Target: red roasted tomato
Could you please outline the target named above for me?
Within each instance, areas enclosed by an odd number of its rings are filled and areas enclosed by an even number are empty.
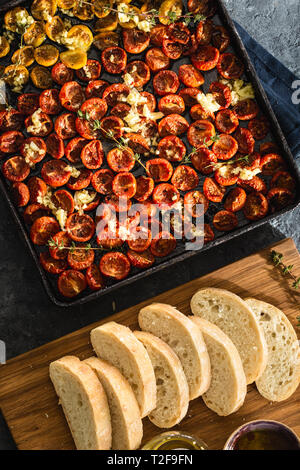
[[[106,71],[111,74],[118,74],[122,73],[125,69],[127,62],[127,55],[123,48],[117,47],[108,47],[102,51],[102,55],[101,56],[103,65]]]
[[[59,98],[62,106],[69,111],[76,112],[78,111],[85,100],[85,94],[83,89],[80,84],[75,81],[69,81],[64,84],[61,89],[59,94]]]
[[[133,54],[140,54],[148,47],[150,42],[150,38],[149,34],[145,32],[138,29],[123,29],[122,34],[124,47],[127,52]]]

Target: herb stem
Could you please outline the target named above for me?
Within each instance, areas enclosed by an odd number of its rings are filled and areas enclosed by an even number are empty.
[[[300,288],[300,277],[295,276],[292,270],[294,266],[292,265],[286,265],[283,261],[283,254],[278,252],[272,249],[271,254],[271,259],[274,265],[280,268],[281,271],[283,275],[289,275],[291,279],[292,278],[294,282],[293,282],[292,286],[295,290]]]

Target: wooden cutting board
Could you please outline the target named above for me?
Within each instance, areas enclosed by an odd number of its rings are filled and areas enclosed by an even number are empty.
[[[73,441],[53,388],[48,376],[48,367],[50,362],[68,354],[75,355],[82,359],[92,356],[92,349],[89,340],[89,333],[91,329],[109,320],[113,320],[126,325],[133,329],[137,329],[137,313],[141,307],[155,301],[170,303],[186,314],[190,314],[189,300],[197,289],[204,286],[211,286],[224,288],[244,297],[251,296],[273,304],[285,312],[295,328],[297,322],[296,317],[300,314],[299,309],[300,292],[294,290],[291,286],[291,280],[283,277],[277,268],[269,261],[271,247],[200,278],[155,297],[41,347],[8,361],[6,365],[0,366],[0,407],[18,447],[24,450],[45,449],[74,449]],[[229,435],[239,426],[246,422],[257,419],[269,419],[281,421],[294,429],[300,436],[300,387],[290,399],[280,403],[270,403],[259,395],[254,384],[248,387],[248,393],[243,407],[236,413],[227,417],[219,417],[207,408],[201,399],[192,400],[187,415],[180,425],[175,428],[191,433],[203,439],[210,449],[222,449]],[[283,254],[287,264],[294,264],[294,272],[300,277],[300,256],[292,240],[288,239],[274,245],[275,249]],[[144,443],[161,432],[145,417],[144,422]]]

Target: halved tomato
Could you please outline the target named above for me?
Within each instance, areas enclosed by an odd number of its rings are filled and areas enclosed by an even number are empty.
[[[230,43],[230,37],[228,32],[223,26],[219,25],[213,25],[212,38],[212,42],[215,47],[219,49],[220,53],[223,53],[229,47]]]
[[[26,30],[24,34],[23,35],[24,43],[27,45],[33,46],[35,48],[39,46],[44,42],[46,38],[44,22],[42,21],[34,21]]]
[[[215,0],[188,0],[187,7],[188,5],[188,10],[191,12],[197,13],[206,17],[211,17],[215,14],[217,7]]]
[[[217,158],[223,160],[228,160],[233,157],[236,153],[238,149],[238,144],[237,142],[231,135],[227,134],[220,134],[217,141],[213,143],[212,149]]]
[[[233,108],[234,113],[235,113],[239,120],[247,120],[254,119],[257,115],[259,112],[259,108],[255,101],[252,99],[246,99],[238,102]]]
[[[173,168],[171,164],[168,160],[161,158],[157,158],[149,160],[146,163],[146,168],[147,174],[151,177],[152,177],[155,182],[166,181],[168,181],[171,177],[173,172]]]
[[[107,103],[104,99],[98,98],[93,98],[86,100],[81,106],[80,111],[89,117],[87,118],[93,121],[100,120],[106,114],[108,106],[107,107]]]
[[[224,53],[220,55],[219,60],[217,66],[218,71],[221,76],[226,79],[235,79],[233,80],[239,79],[242,75],[244,71],[244,66],[242,62],[237,58],[237,56],[231,53]]]
[[[84,91],[80,84],[74,81],[70,81],[63,84],[59,94],[59,98],[62,106],[68,110],[73,112],[77,112],[85,101],[85,96]]]
[[[162,45],[162,50],[163,52],[169,59],[176,60],[180,58],[183,52],[183,46],[181,43],[177,42],[172,39],[164,39]]]
[[[262,193],[256,192],[252,192],[247,195],[246,202],[244,208],[244,214],[247,219],[252,221],[261,219],[267,215],[269,207],[268,206],[268,202],[266,198]]]
[[[24,125],[24,117],[22,113],[21,112],[14,109],[8,109],[10,110],[0,111],[0,130],[3,131],[8,131],[21,130]]]
[[[25,139],[23,134],[19,131],[9,131],[2,133],[0,136],[0,151],[6,153],[14,153],[18,151],[21,147]]]
[[[121,138],[124,132],[123,130],[124,126],[123,120],[115,116],[107,116],[102,119],[100,123],[101,127],[101,132],[104,138],[111,140],[117,140]]]
[[[59,114],[62,109],[59,99],[59,93],[57,89],[49,89],[44,91],[40,94],[39,101],[39,105],[42,110],[44,113],[54,115]]]
[[[39,65],[47,67],[50,67],[56,63],[59,57],[59,52],[58,48],[53,45],[49,44],[45,44],[40,46],[34,50],[34,58]]]
[[[154,264],[155,260],[155,258],[149,249],[141,253],[138,253],[134,251],[129,249],[127,252],[127,256],[131,264],[136,267],[140,269],[144,269],[150,267]]]
[[[210,44],[212,37],[213,29],[214,25],[212,21],[210,20],[203,20],[198,23],[196,33],[196,38],[199,45],[206,45]]]
[[[213,224],[215,228],[219,231],[230,231],[235,229],[238,225],[238,220],[235,214],[232,212],[225,210],[223,210],[216,213],[213,219]]]
[[[168,28],[167,26],[158,24],[151,28],[150,35],[150,39],[151,43],[157,46],[162,46],[163,40],[164,39],[168,37]]]
[[[136,180],[136,188],[135,199],[140,202],[146,201],[151,195],[153,191],[154,187],[154,181],[151,177],[147,177],[142,175],[143,176],[139,176]]]
[[[37,245],[41,246],[46,245],[50,238],[54,236],[58,232],[60,231],[59,225],[57,221],[52,217],[48,217],[44,216],[34,221],[33,225],[31,226],[30,235],[32,242]]]
[[[23,157],[21,156],[13,156],[4,162],[2,169],[2,171],[5,177],[9,180],[13,182],[20,182],[26,179],[30,172],[30,168]]]
[[[187,87],[192,88],[196,88],[201,86],[204,82],[204,78],[200,71],[195,68],[192,64],[184,64],[179,67],[178,76],[180,81]]]
[[[110,150],[107,155],[107,162],[109,166],[113,171],[117,172],[128,172],[132,170],[135,164],[134,152],[129,148],[124,149],[116,147]]]
[[[196,121],[199,120],[208,120],[212,122],[213,123],[215,119],[215,116],[213,112],[205,110],[200,104],[196,104],[192,106],[190,110],[190,115],[192,119]]]
[[[50,160],[43,164],[41,171],[41,174],[44,181],[49,185],[53,187],[57,187],[65,185],[69,181],[71,174],[71,172],[66,162],[59,160]]]
[[[166,115],[173,114],[183,114],[185,110],[185,104],[183,98],[178,95],[173,94],[169,94],[162,97],[159,102],[158,107],[161,112]]]
[[[18,207],[23,207],[27,205],[29,201],[30,195],[29,189],[27,185],[25,183],[21,182],[14,182],[11,187],[12,197],[15,203]]]
[[[62,158],[63,157],[65,152],[63,139],[56,134],[57,133],[53,133],[48,136],[47,137],[46,141],[47,153],[49,153],[53,158],[58,159]]]
[[[71,298],[76,296],[80,294],[85,289],[87,284],[84,274],[79,271],[70,269],[65,271],[59,276],[58,283],[58,288],[60,292],[64,297]]]
[[[181,44],[187,44],[189,40],[190,36],[190,31],[186,25],[182,22],[173,22],[175,23],[171,23],[168,27],[168,34],[172,40],[177,42]]]
[[[167,116],[160,121],[158,127],[158,131],[160,136],[163,137],[170,135],[181,135],[185,133],[189,128],[189,124],[187,120],[183,117],[180,115],[176,114],[172,114],[168,116]]]
[[[283,158],[279,155],[274,153],[269,153],[264,156],[261,160],[261,165],[262,173],[265,175],[273,175],[277,172],[286,170],[286,163]]]
[[[131,85],[131,86],[139,88],[143,87],[146,83],[148,83],[151,77],[150,69],[146,63],[142,61],[138,60],[134,60],[127,64],[125,71],[125,73],[130,75],[133,81]]]
[[[92,59],[88,59],[86,64],[83,68],[76,70],[76,74],[79,79],[85,82],[89,82],[93,80],[97,80],[99,78],[101,71],[101,65],[99,61]]]
[[[120,118],[123,120],[129,114],[131,107],[129,104],[125,103],[117,103],[111,110],[110,114],[111,116],[115,116]]]
[[[103,161],[104,155],[102,145],[100,140],[94,140],[94,141],[87,143],[83,148],[81,152],[81,159],[86,168],[91,169],[97,169],[101,167]]]
[[[35,203],[27,206],[24,211],[24,219],[26,224],[31,225],[38,219],[42,217],[47,216],[51,214],[50,210],[46,208],[40,204]]]
[[[261,144],[260,145],[259,151],[261,155],[262,156],[263,156],[267,154],[272,153],[278,154],[279,150],[277,145],[273,142],[265,142]]]
[[[143,252],[148,249],[151,243],[152,239],[152,235],[150,230],[144,227],[139,226],[133,229],[129,234],[127,241],[129,249],[140,253]]]
[[[45,182],[40,178],[36,176],[33,177],[32,177],[27,181],[27,185],[29,190],[30,196],[30,202],[33,203],[39,202],[38,199],[39,197],[43,197],[46,195],[47,191],[47,186]]]
[[[267,190],[267,188],[266,184],[262,179],[257,176],[255,176],[250,180],[243,180],[239,178],[237,182],[238,185],[244,189],[249,192],[262,192],[260,193],[266,194]]]
[[[122,253],[118,252],[114,252],[112,253],[107,253],[103,255],[100,261],[100,270],[103,275],[109,277],[119,280],[121,280],[127,277],[130,271],[130,262],[126,255]]]
[[[175,250],[176,246],[176,240],[172,234],[168,232],[162,231],[152,240],[150,248],[151,252],[154,256],[160,257],[164,257],[167,256]]]
[[[52,258],[48,251],[44,252],[40,253],[40,262],[45,271],[49,272],[51,274],[59,274],[66,270],[68,266],[67,261],[62,259],[60,260]]]
[[[150,38],[149,34],[145,32],[138,29],[123,29],[122,33],[124,49],[129,53],[134,54],[140,54],[148,47],[150,42]]]
[[[114,107],[117,103],[126,101],[126,99],[128,96],[130,92],[130,90],[128,86],[124,84],[117,83],[115,84],[110,85],[104,90],[102,98],[107,102],[108,106]]]
[[[192,216],[196,218],[200,217],[207,212],[209,206],[209,202],[208,200],[203,193],[198,190],[194,190],[187,193],[184,197],[184,206]]]
[[[84,189],[89,186],[92,176],[92,172],[85,168],[80,170],[80,175],[76,177],[72,176],[70,178],[67,184],[67,187],[72,190],[80,190]]]
[[[28,115],[33,114],[39,107],[39,94],[37,93],[25,93],[17,97],[17,103],[18,111],[23,114]]]
[[[204,182],[203,187],[203,192],[207,199],[213,202],[222,202],[226,189],[218,184],[213,178],[211,178],[207,177]]]
[[[66,222],[66,230],[70,238],[75,241],[80,242],[85,242],[91,239],[95,232],[95,224],[92,218],[88,214],[72,213],[68,218]]]
[[[53,127],[53,123],[51,119],[47,114],[43,112],[38,110],[33,114],[29,116],[25,119],[25,126],[28,133],[38,137],[44,137],[48,135],[52,132]]]
[[[104,80],[93,80],[88,83],[88,84],[85,90],[85,94],[87,99],[94,98],[102,98],[104,90],[109,86],[108,82]]]
[[[191,161],[194,167],[203,174],[205,175],[210,174],[213,170],[214,172],[214,166],[217,162],[217,158],[215,154],[210,150],[206,148],[201,148],[201,147],[191,154]]]
[[[68,82],[72,82],[74,74],[73,70],[69,68],[64,64],[60,62],[54,65],[52,69],[51,74],[53,81],[62,86]]]
[[[152,72],[155,73],[162,70],[168,69],[170,65],[170,60],[159,47],[153,47],[147,51],[145,58],[147,64]]]
[[[69,215],[74,212],[74,200],[72,195],[67,190],[63,189],[55,191],[51,198],[53,203],[57,209],[61,208],[62,209]]]
[[[172,184],[167,183],[163,183],[156,186],[153,192],[152,198],[153,198],[154,203],[158,204],[160,206],[165,206],[163,205],[171,206],[178,202],[180,198],[180,194],[177,188]]]
[[[259,117],[261,118],[256,118],[251,120],[248,125],[248,128],[256,140],[260,140],[264,139],[267,135],[269,131],[269,123],[265,117]]]
[[[55,125],[55,131],[58,136],[62,139],[64,140],[66,139],[70,139],[76,136],[76,116],[72,113],[64,113],[60,115],[56,118]]]
[[[14,64],[22,65],[23,66],[28,67],[34,63],[35,59],[35,49],[31,46],[23,46],[16,50],[13,54],[11,58],[11,62]],[[6,39],[2,35],[2,41]]]
[[[249,154],[253,153],[254,149],[255,141],[251,133],[248,129],[244,128],[238,127],[234,134],[234,137],[238,143],[238,151],[243,154]]]
[[[92,264],[92,265],[88,267],[85,274],[87,283],[90,289],[94,291],[100,289],[104,287],[104,283],[100,270],[96,264]]]
[[[276,212],[281,210],[292,203],[294,199],[294,194],[290,191],[288,189],[282,188],[271,188],[267,195],[267,198],[271,212]]]
[[[222,133],[228,134],[232,134],[237,128],[239,124],[239,121],[236,115],[233,111],[228,109],[225,109],[218,112],[215,119],[215,125],[218,131]]]
[[[75,137],[69,141],[65,149],[65,154],[67,159],[72,163],[77,163],[81,161],[81,153],[83,148],[88,144],[88,140],[85,139],[81,137]]]
[[[51,88],[52,84],[52,78],[50,70],[46,67],[38,65],[38,66],[33,67],[30,74],[30,77],[34,85],[35,86],[40,89],[46,89]]]
[[[181,161],[186,154],[186,149],[185,145],[181,139],[174,135],[164,137],[160,140],[157,149],[160,157],[165,159],[171,162],[176,162]]]
[[[176,73],[170,70],[162,70],[155,75],[153,79],[153,86],[155,91],[159,96],[163,96],[172,93],[176,93],[179,87],[179,81],[178,77]]]
[[[119,33],[112,31],[105,31],[98,33],[94,38],[93,44],[98,50],[102,51],[109,47],[117,47],[119,43],[120,38]]]
[[[115,194],[116,195],[120,197],[132,198],[135,195],[136,191],[136,181],[135,177],[132,173],[128,172],[119,172],[114,178],[112,182],[112,189]]]
[[[208,146],[212,144],[211,138],[215,135],[215,127],[210,121],[206,120],[199,120],[192,123],[189,127],[187,135],[188,139],[191,146],[196,148],[204,146]]]
[[[91,183],[95,190],[101,194],[102,194],[106,195],[111,193],[112,191],[112,183],[114,176],[113,172],[111,170],[107,169],[103,169],[96,171],[92,176]]]
[[[94,261],[94,259],[95,255],[94,250],[86,248],[83,244],[82,246],[81,246],[76,249],[76,248],[68,253],[67,259],[69,264],[72,269],[81,270],[82,270],[86,269],[91,266]]]
[[[225,109],[229,107],[232,101],[232,96],[230,88],[226,85],[220,82],[215,81],[211,83],[209,88],[209,92],[213,94],[214,97],[216,102],[220,105],[221,109]]]
[[[192,64],[199,70],[204,71],[208,71],[213,69],[217,66],[219,59],[220,55],[219,50],[214,47],[210,45],[199,45],[194,53],[191,57]]]
[[[67,257],[68,253],[69,250],[65,249],[63,249],[63,247],[67,248],[71,246],[71,241],[66,231],[61,231],[57,233],[51,237],[57,246],[49,246],[49,251],[52,258],[57,259],[64,259]]]
[[[224,204],[224,208],[228,211],[235,212],[239,211],[244,207],[246,200],[246,192],[241,188],[236,187],[231,190],[228,194],[225,200]]]
[[[236,184],[238,180],[238,176],[234,173],[234,167],[231,165],[225,165],[220,168],[217,169],[214,174],[214,179],[215,177],[216,182],[222,186],[230,186]]]
[[[122,73],[125,69],[127,62],[127,55],[123,48],[117,47],[109,47],[104,49],[101,55],[102,62],[105,69],[107,73],[114,74],[118,74]]]
[[[178,189],[182,191],[186,191],[194,189],[197,186],[199,182],[199,178],[195,170],[192,168],[186,165],[179,165],[174,171],[171,181],[174,186]]]
[[[296,182],[295,180],[289,172],[285,171],[277,171],[273,176],[270,183],[271,188],[281,188],[286,189],[293,193],[295,190],[296,186]]]
[[[135,133],[129,133],[127,134],[126,135],[127,144],[135,153],[142,154],[146,154],[150,151],[150,147],[147,141],[142,135]]]

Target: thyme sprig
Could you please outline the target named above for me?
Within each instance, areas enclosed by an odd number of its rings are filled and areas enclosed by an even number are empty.
[[[300,288],[300,277],[298,277],[292,272],[294,265],[288,265],[284,262],[283,258],[284,258],[283,254],[278,252],[274,250],[272,250],[270,256],[272,261],[275,266],[279,268],[284,276],[288,276],[293,279],[293,283],[292,286],[295,290]]]
[[[99,246],[95,247],[94,247],[89,243],[85,245],[79,246],[72,242],[70,246],[65,246],[63,242],[60,243],[56,241],[51,237],[48,241],[48,246],[52,248],[55,248],[59,250],[67,250],[71,252],[72,253],[77,250],[88,251],[92,250],[96,251],[107,252],[115,251],[115,249],[108,249],[104,247],[100,244]],[[118,251],[122,251],[123,247],[119,247],[121,248],[118,248]]]

